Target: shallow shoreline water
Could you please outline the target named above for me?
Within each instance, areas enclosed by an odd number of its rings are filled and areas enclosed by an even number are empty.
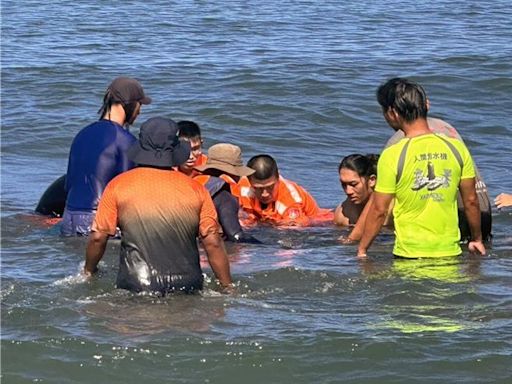
[[[1,379],[7,383],[43,382],[52,383],[121,382],[126,384],[152,380],[182,383],[257,382],[296,383],[429,383],[433,382],[506,383],[512,375],[512,288],[512,209],[493,210],[494,237],[488,257],[480,258],[465,252],[460,258],[406,261],[391,258],[393,236],[386,232],[378,238],[367,261],[356,260],[354,246],[343,246],[335,240],[347,230],[331,227],[278,230],[264,227],[253,230],[265,245],[228,245],[232,271],[240,292],[234,296],[218,295],[211,280],[202,295],[160,297],[135,295],[114,289],[119,242],[110,243],[99,275],[88,283],[78,275],[84,260],[84,239],[65,239],[32,212],[45,188],[66,171],[68,149],[75,133],[95,119],[104,90],[112,78],[121,74],[137,77],[153,100],[131,129],[136,135],[143,120],[157,115],[197,121],[202,127],[206,147],[224,140],[242,146],[245,160],[263,151],[276,157],[283,175],[307,188],[324,208],[334,208],[343,197],[336,170],[340,159],[349,153],[379,153],[392,132],[383,119],[375,98],[376,87],[391,76],[406,76],[423,83],[431,100],[431,114],[454,125],[467,143],[493,198],[501,192],[512,192],[510,105],[512,101],[512,15],[508,1],[476,2],[435,1],[425,5],[406,0],[391,4],[378,1],[369,5],[334,2],[215,2],[187,1],[176,4],[160,1],[103,4],[97,1],[40,3],[31,0],[24,2],[2,1],[1,185]],[[210,279],[212,273],[203,259],[204,271]]]

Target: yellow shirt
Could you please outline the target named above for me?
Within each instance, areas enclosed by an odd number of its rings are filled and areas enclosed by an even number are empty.
[[[405,138],[383,151],[378,163],[378,176],[375,190],[382,193],[395,194],[396,201],[393,209],[396,238],[393,254],[405,257],[431,257],[456,256],[462,252],[459,245],[460,235],[458,224],[457,202],[456,198],[460,179],[475,178],[474,164],[468,150],[462,142],[442,135],[426,134],[409,139]]]

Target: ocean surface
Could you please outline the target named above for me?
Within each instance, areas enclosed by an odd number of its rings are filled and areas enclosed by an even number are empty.
[[[76,132],[96,119],[104,91],[114,76],[126,75],[138,78],[154,103],[145,107],[131,130],[136,135],[143,120],[156,115],[199,122],[207,146],[223,141],[242,146],[245,161],[257,153],[269,153],[277,159],[282,175],[303,185],[323,207],[333,208],[344,198],[336,169],[342,157],[352,153],[380,152],[392,132],[385,122],[375,98],[376,87],[392,76],[408,77],[424,85],[431,101],[431,116],[444,119],[456,127],[470,149],[493,198],[501,192],[512,192],[512,9],[510,1],[294,1],[63,1],[3,0],[1,4],[1,383],[437,383],[511,383],[512,371],[512,208],[493,211],[494,239],[485,258],[465,253],[459,258],[435,260],[397,260],[392,258],[393,233],[384,232],[376,241],[366,261],[356,260],[354,246],[341,245],[336,239],[348,230],[332,227],[293,229],[258,228],[253,234],[264,241],[263,245],[227,245],[238,293],[232,296],[219,295],[210,279],[202,295],[159,297],[134,295],[114,288],[119,242],[111,241],[97,277],[86,283],[79,274],[83,265],[85,240],[60,238],[57,229],[32,212],[47,185],[66,172],[69,147]],[[203,261],[205,274],[211,279],[212,272]]]

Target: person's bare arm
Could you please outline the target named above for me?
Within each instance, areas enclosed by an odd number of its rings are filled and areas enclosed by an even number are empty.
[[[364,230],[368,214],[372,209],[373,205],[374,193],[372,193],[361,213],[353,229],[347,239],[348,243],[359,241],[362,237]]]
[[[464,207],[465,214],[468,222],[471,234],[471,240],[468,244],[468,249],[472,252],[478,252],[483,255],[485,255],[485,247],[482,242],[480,209],[475,186],[475,178],[470,178],[468,179],[462,179],[460,182],[459,187]]]
[[[232,280],[230,272],[230,267],[226,251],[224,247],[224,243],[219,233],[215,232],[211,232],[201,239],[206,252],[209,263],[216,277],[219,281],[222,287],[228,290],[232,288]]]
[[[103,256],[105,251],[108,240],[109,235],[105,233],[100,232],[92,231],[89,236],[86,251],[86,257],[84,269],[84,275],[90,276],[97,271],[97,265]]]
[[[360,241],[357,253],[357,257],[365,257],[368,249],[380,230],[386,218],[391,203],[394,198],[394,194],[388,194],[377,192],[373,192],[373,203],[370,208],[365,221],[364,232]]]
[[[338,240],[345,244],[352,244],[360,240],[364,232],[365,225],[368,214],[373,208],[373,200],[374,196],[372,192],[372,194],[367,202],[351,232],[347,237],[341,236]],[[388,212],[382,226],[393,226],[393,215],[392,211],[394,203],[394,198],[389,206]]]

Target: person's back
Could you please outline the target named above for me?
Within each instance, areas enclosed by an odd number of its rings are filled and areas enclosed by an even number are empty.
[[[196,239],[201,231],[216,230],[216,215],[213,204],[203,207],[203,202],[210,197],[200,184],[180,172],[143,167],[139,167],[117,176],[108,186],[114,193],[105,196],[105,199],[115,199],[118,216],[118,224],[122,231],[121,259],[117,283],[117,287],[138,291],[145,289],[157,291],[168,285],[200,288],[202,280]],[[96,228],[113,234],[116,229],[108,226],[108,222],[97,216],[95,220]],[[212,227],[199,227],[201,216]],[[146,275],[147,280],[141,279],[141,275]],[[101,203],[109,206],[109,201],[105,201]],[[142,287],[144,280],[147,285]],[[174,281],[165,281],[172,278]]]
[[[490,200],[487,187],[475,163],[474,165],[476,182],[476,190],[479,201],[481,216],[481,228],[483,240],[486,241],[490,240],[492,236],[492,213]],[[437,118],[427,117],[428,128],[434,133],[444,135],[451,138],[456,139],[464,143],[463,139],[454,127],[443,120]],[[459,221],[459,227],[461,234],[461,240],[465,241],[470,239],[471,234],[468,222],[464,212],[464,208],[462,199],[459,192],[457,196],[457,201]],[[385,146],[385,149],[401,140],[405,134],[399,129],[388,141]]]
[[[90,227],[101,196],[108,182],[117,175],[135,166],[128,158],[126,152],[137,139],[124,127],[133,123],[140,112],[141,105],[150,103],[151,99],[145,95],[141,85],[137,80],[125,77],[118,77],[110,84],[105,93],[102,106],[99,112],[101,116],[100,120],[85,127],[76,135],[71,145],[65,183],[66,201],[61,228],[61,234],[66,235],[87,235],[90,231]]]
[[[107,120],[101,120],[86,127],[77,134],[71,146],[66,179],[66,187],[67,193],[66,208],[76,211],[92,211],[96,209],[101,195],[108,181],[123,172],[134,167],[134,164],[123,155],[137,139],[117,123]]]
[[[463,252],[460,248],[456,196],[459,189],[464,203],[464,209],[471,231],[472,240],[468,243],[468,250],[485,254],[485,247],[482,242],[479,207],[475,186],[475,173],[472,159],[465,145],[459,140],[432,133],[427,122],[427,115],[429,104],[425,91],[419,84],[400,78],[392,78],[378,88],[377,98],[386,121],[395,131],[400,130],[404,132],[405,137],[397,143],[385,149],[380,156],[378,163],[378,176],[373,197],[373,204],[365,222],[364,232],[357,251],[358,257],[365,257],[367,250],[382,227],[391,203],[395,201],[393,211],[396,238],[393,255],[413,258],[426,257],[455,256]]]
[[[460,254],[458,221],[456,197],[461,179],[474,177],[473,163],[468,151],[460,141],[432,134],[427,134],[408,139],[406,138],[384,150],[379,161],[377,184],[375,190],[382,193],[394,193],[396,198],[393,212],[396,233],[395,254],[399,256],[417,257],[426,256],[450,256]]]
[[[204,187],[189,177],[173,169],[184,163],[189,158],[190,144],[178,138],[178,126],[173,120],[160,117],[148,119],[141,127],[139,141],[130,148],[127,155],[138,167],[117,176],[108,184],[100,201],[87,248],[84,272],[91,276],[97,269],[97,264],[103,256],[109,236],[115,235],[117,226],[121,229],[121,241],[117,287],[137,292],[150,291],[164,294],[177,291],[192,292],[202,289],[203,281],[196,238],[200,238],[213,271],[223,287],[230,289],[231,279],[227,257],[219,231],[216,211],[210,196]]]

